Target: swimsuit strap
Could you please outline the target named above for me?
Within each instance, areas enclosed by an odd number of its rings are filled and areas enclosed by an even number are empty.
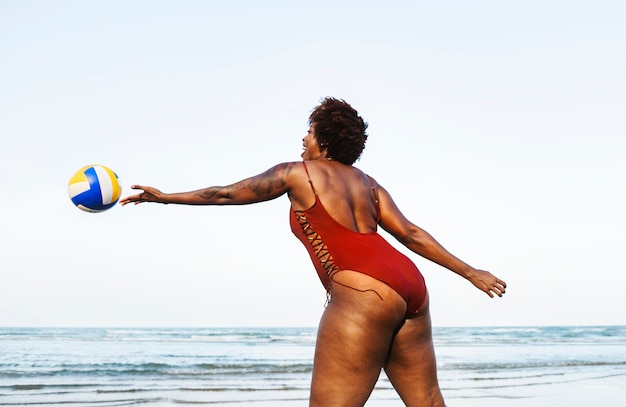
[[[375,206],[377,215],[377,222],[379,222],[381,218],[378,191],[376,187],[373,179],[367,174],[368,179],[369,179]],[[305,161],[302,161],[305,171],[307,175],[308,181],[315,196],[317,197],[317,193],[315,189],[309,174],[307,166]]]
[[[305,170],[307,175],[308,181],[311,187],[314,194],[315,195],[317,196],[317,193],[310,178],[310,177],[305,161],[302,161]]]
[[[381,216],[379,202],[378,191],[376,187],[375,186],[373,179],[368,175],[366,176],[370,179],[370,184],[372,191],[377,214],[377,223],[380,222]]]

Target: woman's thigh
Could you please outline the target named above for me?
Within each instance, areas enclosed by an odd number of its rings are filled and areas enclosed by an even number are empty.
[[[406,310],[406,303],[397,293],[381,282],[363,274],[350,271],[341,271],[334,275],[331,290],[331,299],[320,322],[316,346],[310,404],[312,406],[360,406],[364,405],[372,390],[386,361],[396,328],[402,323]]]
[[[438,382],[435,352],[432,337],[432,331],[428,301],[427,297],[426,302],[416,317],[406,320],[395,336],[391,348],[385,370],[390,381],[404,402],[406,406],[435,407],[445,406]]]

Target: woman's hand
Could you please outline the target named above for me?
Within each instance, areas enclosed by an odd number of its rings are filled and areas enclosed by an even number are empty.
[[[494,294],[500,297],[505,293],[506,289],[506,283],[490,273],[486,271],[482,270],[478,270],[474,269],[473,272],[468,275],[467,278],[471,283],[479,289],[484,292],[492,298],[494,297]]]
[[[142,192],[138,194],[129,196],[124,198],[119,202],[123,206],[130,203],[139,204],[145,202],[149,202],[168,203],[164,199],[164,194],[159,190],[155,188],[147,186],[136,185],[132,185],[131,188],[133,189],[142,190]]]

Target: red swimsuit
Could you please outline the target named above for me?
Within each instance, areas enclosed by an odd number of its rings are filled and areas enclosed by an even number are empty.
[[[320,201],[309,177],[309,182],[315,196],[315,204],[307,210],[290,210],[290,224],[292,231],[305,246],[312,260],[322,284],[329,291],[333,274],[341,270],[350,270],[360,272],[385,283],[403,297],[407,303],[407,318],[413,316],[418,312],[426,297],[426,288],[423,276],[411,260],[392,246],[375,231],[368,233],[359,233],[346,228],[330,216]],[[374,192],[375,187],[370,178]],[[378,200],[376,206],[378,210]]]

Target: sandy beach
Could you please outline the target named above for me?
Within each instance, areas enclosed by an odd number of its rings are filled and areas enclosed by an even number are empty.
[[[536,386],[529,386],[519,387],[505,397],[501,395],[506,392],[499,392],[500,395],[469,398],[446,398],[447,407],[559,407],[563,406],[572,407],[587,407],[591,406],[602,407],[626,405],[626,378],[619,376],[586,381]],[[388,407],[405,405],[399,400],[378,400],[372,399],[365,406],[370,407]]]
[[[566,383],[542,386],[528,386],[522,387],[503,397],[503,392],[498,395],[486,395],[482,397],[461,398],[447,397],[446,401],[447,407],[557,407],[565,406],[570,407],[589,407],[622,406],[626,401],[626,381],[621,377],[610,377],[597,380]],[[278,400],[242,400],[223,403],[210,403],[211,406],[228,407],[239,406],[262,407],[308,407],[308,401],[304,399]],[[375,392],[364,407],[400,407],[404,406],[403,402],[396,396],[389,395],[386,391],[382,397]],[[172,406],[176,403],[160,403],[158,407]]]
[[[528,386],[520,387],[503,397],[504,392],[499,392],[499,395],[486,395],[482,397],[461,398],[447,397],[446,402],[447,407],[557,407],[565,406],[570,407],[586,407],[593,406],[597,407],[622,406],[626,404],[626,380],[621,376],[584,381],[574,381],[569,383],[535,386]],[[238,403],[217,404],[223,407],[237,405],[256,407],[306,407],[309,403],[305,400],[293,400],[275,401],[249,401]],[[383,396],[382,398],[375,392],[365,406],[370,407],[401,407],[405,405],[398,397]]]

